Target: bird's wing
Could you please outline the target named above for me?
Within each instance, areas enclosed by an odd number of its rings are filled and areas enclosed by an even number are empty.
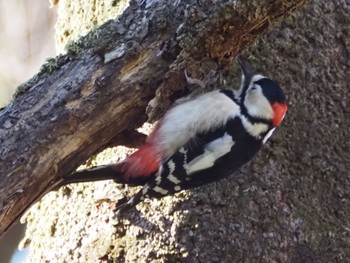
[[[162,164],[158,172],[152,174],[148,181],[138,193],[134,197],[120,205],[115,211],[117,215],[122,214],[140,202],[145,198],[150,197],[160,197],[177,192],[185,188],[186,182],[189,183],[191,176],[204,170],[209,169],[215,165],[217,159],[227,154],[230,150],[234,143],[231,136],[226,131],[225,127],[220,127],[213,131],[205,134],[197,134],[192,138],[182,147],[177,151],[166,161]]]
[[[145,181],[156,173],[163,163],[168,159],[182,147],[188,143],[190,147],[193,144],[200,148],[200,144],[196,143],[200,136],[213,130],[215,135],[216,129],[220,129],[226,124],[227,120],[230,116],[239,114],[239,106],[233,99],[233,91],[224,91],[216,90],[199,96],[195,99],[181,103],[171,108],[158,123],[147,139],[145,145],[124,160],[121,167],[124,174],[123,176],[126,181],[131,181],[141,179]]]
[[[150,197],[158,197],[208,183],[229,175],[236,169],[249,160],[261,147],[261,142],[250,135],[243,126],[239,116],[229,120],[226,125],[215,129],[216,130],[203,134],[198,134],[171,156],[167,161],[162,164],[161,168],[150,180],[145,186]],[[248,147],[249,149],[244,149],[241,147]]]

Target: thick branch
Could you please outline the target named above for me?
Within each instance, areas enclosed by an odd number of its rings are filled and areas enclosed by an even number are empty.
[[[110,21],[75,44],[70,46],[68,54],[49,61],[38,75],[22,87],[23,91],[9,106],[0,112],[0,233],[4,232],[51,182],[71,172],[99,149],[111,141],[116,141],[117,135],[136,128],[146,120],[145,109],[149,101],[153,98],[158,87],[168,90],[168,95],[174,95],[179,84],[183,83],[182,71],[184,67],[190,67],[192,63],[200,63],[205,60],[213,60],[226,67],[229,58],[233,57],[268,29],[274,22],[306,2],[304,0],[284,1],[272,1],[265,1],[257,6],[256,1],[242,1],[238,4],[229,4],[219,1],[201,6],[181,2],[177,7],[170,1],[161,1],[147,9],[132,4],[118,21]],[[158,99],[165,92],[157,92]]]

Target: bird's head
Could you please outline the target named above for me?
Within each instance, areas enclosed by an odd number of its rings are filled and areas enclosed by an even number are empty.
[[[288,107],[287,108],[286,98],[278,83],[262,75],[256,73],[250,64],[240,57],[238,60],[242,70],[242,80],[239,94],[242,105],[250,116],[254,118],[267,120],[271,122],[274,127],[276,127],[280,124],[284,117]]]

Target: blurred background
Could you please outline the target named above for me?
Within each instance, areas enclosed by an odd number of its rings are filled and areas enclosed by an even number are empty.
[[[57,11],[55,7],[50,8],[50,4],[49,0],[38,0],[34,1],[28,0],[14,0],[10,1],[0,0],[0,107],[4,107],[11,99],[13,93],[18,85],[26,81],[39,71],[40,67],[48,57],[54,57],[56,53],[54,35],[54,29]],[[26,252],[19,253],[17,250],[18,244],[24,234],[25,226],[18,223],[0,240],[0,263],[6,263],[10,262],[15,263],[23,262]]]
[[[26,0],[14,0],[10,1],[0,0],[0,94],[0,108],[7,104],[17,86],[27,80],[39,70],[45,59],[56,56],[54,36],[54,27],[56,19],[56,12],[55,7],[50,8],[49,0],[38,0],[34,1]]]

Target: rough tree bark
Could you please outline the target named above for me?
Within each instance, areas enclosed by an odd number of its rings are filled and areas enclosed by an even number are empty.
[[[225,3],[220,1],[200,6],[196,3],[177,1],[177,4],[166,1],[155,1],[148,7],[149,0],[141,6],[134,1],[118,20],[112,20],[68,48],[68,53],[51,60],[44,66],[39,74],[20,88],[15,100],[0,113],[1,132],[0,136],[1,144],[0,158],[1,188],[0,233],[4,231],[55,178],[66,175],[115,138],[127,133],[140,126],[147,118],[144,110],[161,84],[173,92],[184,83],[183,73],[184,61],[199,59],[198,63],[207,58],[224,65],[235,55],[269,28],[273,22],[281,18],[306,1],[296,0],[286,4],[282,1],[265,1],[259,4],[254,2],[234,3]]]
[[[312,262],[341,260],[349,257],[348,242],[348,203],[349,183],[345,176],[349,147],[345,132],[348,127],[347,97],[341,87],[348,84],[339,81],[349,69],[348,17],[349,7],[345,2],[335,0],[327,4],[314,2],[311,8],[286,23],[284,30],[271,33],[268,40],[261,42],[253,53],[257,64],[261,64],[287,87],[291,88],[290,98],[292,109],[284,129],[272,140],[273,149],[267,148],[261,157],[249,167],[242,170],[242,174],[257,174],[233,182],[229,180],[190,192],[182,193],[173,198],[166,198],[161,201],[153,200],[142,205],[140,213],[133,213],[126,219],[114,221],[107,203],[94,203],[96,199],[104,198],[117,199],[120,189],[110,184],[97,185],[89,192],[73,192],[67,187],[55,204],[62,212],[51,211],[50,206],[42,207],[41,218],[29,216],[29,220],[48,229],[39,240],[26,239],[42,246],[50,235],[54,241],[50,243],[50,250],[34,256],[33,261],[45,260],[58,261],[111,261],[206,262],[277,261]],[[146,11],[149,26],[146,34],[138,32],[130,50],[125,50],[118,37],[122,38],[131,31],[118,29],[117,23],[111,22],[104,27],[109,29],[108,35],[97,31],[84,41],[93,40],[102,41],[102,50],[93,46],[71,46],[69,55],[55,60],[58,65],[51,74],[43,74],[47,82],[55,75],[57,83],[48,88],[46,82],[37,84],[14,102],[4,113],[15,115],[11,111],[18,100],[41,100],[39,95],[32,97],[35,91],[44,91],[43,102],[46,96],[55,97],[52,118],[29,115],[30,109],[25,112],[35,120],[31,122],[33,132],[37,129],[41,137],[25,133],[27,143],[34,137],[33,149],[42,152],[41,160],[49,160],[54,155],[56,165],[49,174],[53,161],[38,165],[38,160],[24,159],[29,165],[7,162],[18,169],[18,175],[27,176],[20,187],[16,186],[14,176],[5,180],[12,188],[4,202],[2,210],[14,215],[14,210],[29,205],[33,188],[43,191],[50,181],[71,171],[93,153],[124,132],[120,127],[135,128],[146,118],[132,122],[143,111],[157,89],[158,98],[168,98],[159,105],[169,105],[183,82],[182,71],[185,67],[197,78],[214,69],[220,76],[227,69],[230,59],[258,35],[265,31],[275,16],[263,15],[285,8],[289,10],[294,3],[278,5],[279,1],[261,3],[260,9],[252,3],[231,6],[217,1],[218,6],[188,6],[186,21],[180,20],[184,7],[160,6],[155,9],[129,10],[118,20],[130,22],[128,29],[139,22]],[[90,70],[92,76],[80,87],[78,77],[67,83],[70,68],[76,68],[83,64],[78,76],[84,79],[84,69]],[[143,90],[136,94],[145,95],[140,99],[133,96],[128,97],[134,104],[120,110],[118,96],[133,94],[136,86]],[[154,54],[159,54],[159,44],[165,40],[172,48],[163,51],[157,62],[150,64]],[[4,128],[11,129],[19,120],[15,118],[2,123]],[[118,56],[110,64],[102,63],[106,53]],[[329,94],[326,89],[329,82],[333,83],[336,92]],[[37,127],[36,118],[40,121],[51,120],[45,127]],[[53,130],[55,138],[45,136],[44,129]],[[296,26],[305,27],[308,23],[314,27],[301,32]],[[325,59],[336,66],[319,67]],[[131,120],[117,119],[128,111]],[[173,31],[184,23],[175,40]],[[114,28],[123,36],[111,38]],[[76,126],[68,130],[71,119],[75,119]],[[63,112],[67,123],[63,123],[59,117]],[[49,108],[43,108],[39,114],[47,114]],[[325,138],[337,138],[337,145]],[[288,60],[288,66],[278,69],[286,63],[283,59]],[[165,10],[173,16],[162,15]],[[103,194],[97,191],[98,187],[104,190]],[[89,203],[79,200],[89,198]],[[59,85],[62,75],[65,81]],[[312,62],[313,68],[305,67]],[[176,204],[191,197],[189,201]],[[328,206],[322,211],[324,202]],[[71,91],[61,92],[69,87]],[[74,59],[66,62],[63,58]],[[36,171],[26,172],[25,168]],[[76,106],[67,109],[66,105]]]

